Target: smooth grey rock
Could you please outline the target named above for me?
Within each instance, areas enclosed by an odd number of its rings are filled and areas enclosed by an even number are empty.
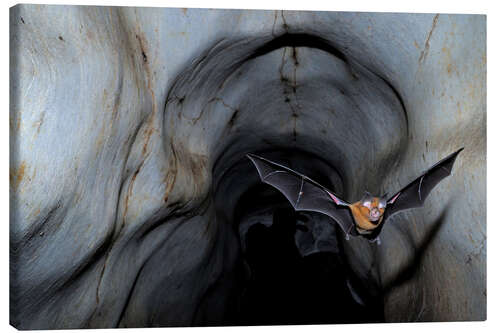
[[[486,18],[480,15],[451,15],[227,10],[20,5],[11,8],[11,217],[11,323],[18,328],[33,329],[159,326],[219,324],[233,296],[233,269],[241,253],[237,231],[230,223],[240,196],[259,181],[245,157],[245,153],[290,148],[312,154],[331,167],[330,183],[349,201],[357,200],[364,190],[394,192],[443,157],[464,145],[451,177],[443,181],[428,198],[424,208],[401,214],[385,227],[380,247],[355,238],[343,243],[353,271],[384,291],[386,320],[395,321],[485,320],[486,308]],[[295,35],[291,41],[283,40],[284,32]]]

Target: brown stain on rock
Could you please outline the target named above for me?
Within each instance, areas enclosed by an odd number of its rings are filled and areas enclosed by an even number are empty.
[[[146,154],[149,142],[152,135],[155,131],[154,124],[154,116],[157,111],[157,107],[155,95],[152,82],[153,79],[150,67],[149,68],[150,59],[148,56],[149,52],[147,42],[147,40],[142,33],[137,33],[136,37],[139,43],[140,49],[142,56],[143,63],[146,75],[146,79],[147,89],[151,96],[152,112],[151,117],[148,123],[149,128],[145,131],[145,143],[142,151],[144,155]]]
[[[19,185],[23,180],[24,179],[27,166],[25,161],[24,161],[16,168],[11,168],[10,171],[9,175],[10,183],[11,187],[16,191]]]
[[[194,179],[204,179],[208,157],[205,155],[193,154],[191,155],[190,164],[190,168],[192,172]]]
[[[9,123],[11,130],[19,131],[21,123],[21,119],[19,114],[18,114],[13,117],[9,117]]]
[[[452,65],[450,62],[447,66],[447,71],[450,76],[452,72]]]
[[[28,216],[28,218],[38,217],[39,216],[41,211],[40,207],[37,207],[37,209],[31,212]]]
[[[96,157],[100,153],[103,148],[103,145],[106,139],[106,129],[104,125],[102,125],[98,135],[96,139]]]
[[[172,145],[172,156],[169,160],[169,167],[164,180],[165,184],[165,193],[163,199],[164,202],[167,202],[170,194],[173,188],[176,181],[177,175],[177,159],[176,155],[175,150]]]
[[[207,155],[198,152],[194,152],[180,144],[175,144],[175,150],[173,149],[177,162],[176,169],[181,172],[182,178],[187,182],[184,194],[185,193],[191,193],[191,196],[196,197],[204,191],[207,179],[207,167],[209,159]],[[174,143],[170,146],[174,147]]]
[[[45,117],[45,112],[43,112],[40,116],[39,120],[34,123],[33,126],[36,127],[36,134],[38,135],[40,131],[40,129],[44,121]]]
[[[139,43],[141,53],[143,62],[146,63],[148,63],[148,55],[147,57],[148,52],[146,42],[144,36],[141,34],[136,34],[136,37]],[[149,71],[149,67],[147,70]],[[149,76],[149,72],[148,74],[147,72],[148,76]]]
[[[118,112],[119,103],[114,103],[114,105],[112,109],[112,119],[116,119],[117,113],[118,113],[117,110]]]
[[[143,146],[142,153],[145,156],[148,150],[147,149],[152,135],[155,131],[155,129],[152,123],[152,121],[150,121],[150,123],[151,125],[146,129],[145,134],[145,142]]]
[[[128,211],[129,204],[129,200],[132,194],[134,183],[143,165],[144,161],[138,166],[138,167],[133,174],[127,190],[127,192],[125,200],[125,206],[123,216],[123,223],[124,225],[125,221]]]

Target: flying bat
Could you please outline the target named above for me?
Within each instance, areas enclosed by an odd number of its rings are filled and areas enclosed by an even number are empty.
[[[308,177],[285,166],[253,154],[246,155],[254,164],[262,181],[276,188],[285,196],[296,211],[311,211],[325,214],[330,217],[340,225],[348,240],[350,236],[361,236],[372,242],[380,243],[379,235],[385,222],[393,215],[404,210],[423,206],[425,200],[433,188],[442,180],[450,175],[457,156],[464,149],[461,148],[433,166],[420,176],[390,197],[385,194],[379,197],[366,192],[361,200],[350,204],[322,185]]]

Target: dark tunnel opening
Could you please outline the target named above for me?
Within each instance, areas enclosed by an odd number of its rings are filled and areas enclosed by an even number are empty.
[[[255,178],[256,182],[239,197],[234,210],[232,225],[238,235],[241,248],[237,286],[233,304],[234,308],[225,320],[229,324],[246,325],[329,324],[338,323],[369,323],[384,322],[383,299],[381,290],[367,290],[366,284],[352,271],[347,263],[342,244],[343,233],[330,218],[319,213],[309,212],[296,212],[287,200],[279,191]],[[303,151],[282,150],[260,152],[265,155],[280,158],[301,171],[309,173],[315,179],[338,191],[342,191],[342,179],[338,173],[322,159]],[[240,165],[249,161],[245,159],[230,169],[249,171]],[[329,177],[324,174],[325,169],[330,171]],[[372,282],[367,285],[376,285]]]
[[[244,236],[245,250],[242,255],[250,271],[240,301],[238,316],[239,323],[243,325],[321,324],[379,322],[383,322],[382,298],[378,297],[367,298],[359,295],[361,291],[353,289],[352,274],[342,258],[343,254],[338,247],[337,251],[320,249],[302,256],[296,243],[296,233],[307,231],[308,224],[298,224],[299,221],[308,221],[307,217],[296,213],[293,208],[284,206],[272,208],[272,224],[268,227],[260,223],[253,224]]]

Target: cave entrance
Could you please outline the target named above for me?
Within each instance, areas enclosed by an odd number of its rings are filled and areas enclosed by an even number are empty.
[[[385,322],[382,290],[374,290],[380,285],[370,276],[359,276],[349,265],[348,251],[344,249],[344,232],[326,215],[313,212],[296,212],[283,194],[270,185],[263,183],[250,160],[244,156],[227,168],[223,168],[225,160],[221,159],[215,178],[215,202],[219,219],[227,222],[236,238],[234,244],[239,244],[238,255],[233,267],[235,275],[228,312],[223,321],[231,325],[269,325]],[[252,151],[258,155],[263,156],[309,176],[340,195],[347,196],[347,179],[343,176],[346,172],[317,155],[304,150],[279,148],[279,149]]]
[[[383,322],[382,298],[369,296],[372,292],[364,291],[343,258],[342,246],[338,241],[342,231],[327,221],[328,217],[315,213],[296,212],[277,190],[265,184],[259,184],[245,193],[237,210],[240,214],[240,238],[243,257],[247,273],[242,285],[242,291],[237,312],[238,324],[245,325],[327,324],[348,323]]]

